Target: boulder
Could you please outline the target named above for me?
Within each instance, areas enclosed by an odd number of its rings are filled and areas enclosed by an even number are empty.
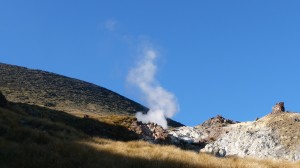
[[[0,107],[7,107],[8,106],[8,102],[4,95],[0,92]]]

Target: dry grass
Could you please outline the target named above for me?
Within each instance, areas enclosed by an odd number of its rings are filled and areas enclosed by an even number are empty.
[[[135,120],[136,120],[136,118],[132,116],[124,115],[101,115],[93,113],[88,113],[87,116],[92,119],[98,120],[105,123],[115,125],[121,125],[127,127],[129,127],[131,123]],[[87,114],[85,114],[81,112],[76,112],[78,113],[73,113],[71,114],[81,118],[85,118],[83,117]]]
[[[27,168],[53,167],[58,168],[66,168],[70,167],[74,168],[119,167],[175,167],[236,167],[234,168],[245,167],[300,167],[300,163],[294,163],[279,161],[275,161],[248,159],[243,159],[235,157],[223,158],[217,158],[207,154],[199,154],[194,152],[182,150],[173,146],[166,146],[156,145],[141,141],[120,141],[112,140],[117,132],[120,140],[125,139],[126,134],[117,131],[121,128],[119,124],[124,125],[133,118],[111,116],[106,118],[102,116],[92,116],[93,118],[86,120],[81,117],[77,117],[61,112],[25,105],[14,105],[7,109],[0,108],[0,168],[18,167]],[[89,134],[89,128],[105,129],[104,132],[96,132],[97,134]],[[100,133],[104,133],[110,135],[105,138]]]
[[[173,146],[163,146],[151,144],[143,141],[120,142],[110,141],[104,141],[101,139],[94,138],[92,142],[83,141],[78,143],[89,146],[99,151],[103,152],[107,152],[115,155],[127,157],[134,160],[136,159],[141,160],[147,161],[151,161],[150,165],[142,163],[137,163],[137,165],[143,165],[143,167],[164,167],[166,163],[166,165],[172,167],[228,167],[232,168],[247,167],[251,168],[254,167],[258,168],[281,167],[279,168],[299,167],[300,163],[292,163],[283,161],[260,160],[248,158],[243,159],[235,157],[221,158],[217,158],[207,154],[202,153],[200,154],[194,152],[188,151],[184,151],[180,149]],[[122,167],[123,163],[113,163],[118,167]],[[172,163],[170,165],[167,163]]]

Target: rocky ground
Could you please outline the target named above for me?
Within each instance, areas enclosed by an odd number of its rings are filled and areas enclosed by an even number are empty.
[[[219,156],[221,151],[222,156],[226,156],[235,155],[242,157],[250,156],[251,157],[256,157],[266,159],[283,159],[292,161],[296,161],[300,160],[300,152],[299,148],[300,136],[299,127],[300,115],[299,113],[285,112],[283,103],[277,103],[273,108],[270,114],[256,121],[250,122],[237,123],[232,125],[229,125],[226,129],[226,133],[221,136],[215,141],[208,144],[200,151],[213,153]]]
[[[213,154],[218,157],[232,156],[247,157],[252,157],[264,159],[280,159],[292,161],[300,161],[300,113],[284,112],[284,103],[277,103],[273,108],[270,114],[260,119],[250,122],[237,122],[223,118],[222,116],[217,116],[206,121],[202,124],[195,127],[187,127],[187,126],[168,129],[169,130],[164,130],[159,126],[150,123],[146,124],[140,123],[141,127],[139,134],[142,135],[143,139],[153,142],[166,143],[172,144],[180,147],[186,149],[194,150]],[[147,133],[146,137],[143,132]],[[160,142],[155,140],[160,139]]]

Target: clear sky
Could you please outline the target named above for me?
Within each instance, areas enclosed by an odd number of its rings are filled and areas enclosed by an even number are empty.
[[[159,55],[157,62],[158,73],[157,79],[161,85],[176,96],[180,105],[180,112],[175,115],[174,119],[187,125],[196,125],[211,117],[220,114],[227,118],[242,121],[248,121],[265,115],[271,111],[271,107],[278,101],[284,101],[287,110],[300,111],[300,64],[300,1],[256,0],[247,1],[235,0],[192,0],[188,1],[170,0],[97,0],[93,1],[75,0],[0,0],[0,62],[24,66],[31,68],[40,69],[88,81],[112,90],[141,103],[143,102],[137,91],[126,82],[126,77],[130,68],[137,62],[140,45],[151,45]]]

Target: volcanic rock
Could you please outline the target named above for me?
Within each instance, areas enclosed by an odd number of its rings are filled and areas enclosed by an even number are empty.
[[[183,149],[193,150],[194,151],[198,151],[205,146],[205,142],[202,141],[202,136],[203,136],[202,132],[201,132],[196,129],[197,128],[184,126],[182,127],[175,128],[168,130],[168,134],[170,141],[170,143],[174,145]]]
[[[275,114],[285,112],[284,102],[278,102],[280,103],[276,103],[275,106],[272,107],[272,111],[271,114]]]
[[[209,119],[202,124],[195,127],[186,127],[188,126],[179,127],[171,129],[168,130],[170,139],[171,139],[171,143],[175,145],[185,149],[198,150],[198,151],[202,148],[208,143],[213,142],[221,136],[227,132],[227,126],[236,123],[235,121],[227,119],[219,115],[217,116]],[[215,153],[221,156],[225,155],[226,151],[222,152],[224,151],[219,152],[219,149],[218,151],[213,153]]]
[[[153,143],[160,144],[169,144],[174,145],[180,148],[185,149],[197,151],[204,147],[203,143],[199,143],[199,139],[198,139],[201,134],[191,127],[185,127],[171,128],[170,130],[166,130],[161,127],[161,126],[154,123],[149,122],[147,123],[143,123],[138,121],[134,121],[129,128],[129,130],[133,131],[138,135],[140,139]]]
[[[129,129],[139,135],[141,139],[154,143],[162,143],[167,142],[168,136],[168,135],[167,131],[162,128],[162,126],[158,125],[159,124],[148,122],[150,123],[143,123],[139,121],[134,121],[131,125]]]
[[[254,127],[253,122],[249,122],[247,123],[243,123],[232,125],[228,134],[225,134],[215,141],[205,146],[205,148],[201,150],[206,152],[211,153],[217,156],[233,155],[237,155],[241,157],[249,156],[253,156],[261,158],[267,157],[268,158],[278,158],[279,156],[277,151],[281,148],[275,134],[276,134],[272,129],[266,128]],[[221,155],[219,151],[222,151],[223,155]]]
[[[221,127],[229,125],[230,124],[234,124],[238,122],[232,120],[226,119],[220,115],[216,115],[218,116],[211,118],[203,123],[202,122],[201,126],[206,127],[214,127],[212,126],[216,127],[220,126]]]
[[[196,126],[195,129],[202,134],[200,138],[200,142],[203,142],[208,143],[213,142],[219,138],[222,135],[226,133],[228,133],[228,126],[238,123],[237,121],[229,120],[231,119],[226,119],[223,117],[219,115],[218,115],[215,117],[211,118],[200,125]]]
[[[300,140],[300,130],[298,129],[300,126],[300,113],[291,112],[287,113],[284,108],[284,103],[280,102],[275,105],[272,109],[272,113],[261,118],[255,121],[249,122],[243,122],[229,125],[225,127],[226,133],[220,134],[215,141],[208,142],[208,144],[202,149],[199,151],[204,152],[211,153],[217,156],[230,156],[235,155],[241,157],[254,157],[264,159],[279,159],[293,161],[300,161],[300,152],[299,148]]]
[[[202,134],[201,132],[196,130],[195,128],[191,127],[183,126],[185,127],[179,127],[169,131],[169,135],[173,136],[172,137],[172,142],[175,143],[179,143],[179,141],[184,141],[188,143],[196,143],[200,141]]]
[[[179,127],[168,130],[171,141],[174,145],[186,148],[190,145],[193,146],[192,150],[200,146],[200,152],[210,153],[218,157],[232,156],[247,157],[254,157],[262,159],[277,159],[293,161],[300,161],[300,149],[299,151],[300,137],[300,114],[293,112],[285,112],[284,103],[279,101],[272,109],[272,113],[260,118],[258,118],[254,121],[246,122],[236,122],[232,120],[225,119],[224,117],[218,115],[218,116],[211,118],[200,125],[193,127]]]

